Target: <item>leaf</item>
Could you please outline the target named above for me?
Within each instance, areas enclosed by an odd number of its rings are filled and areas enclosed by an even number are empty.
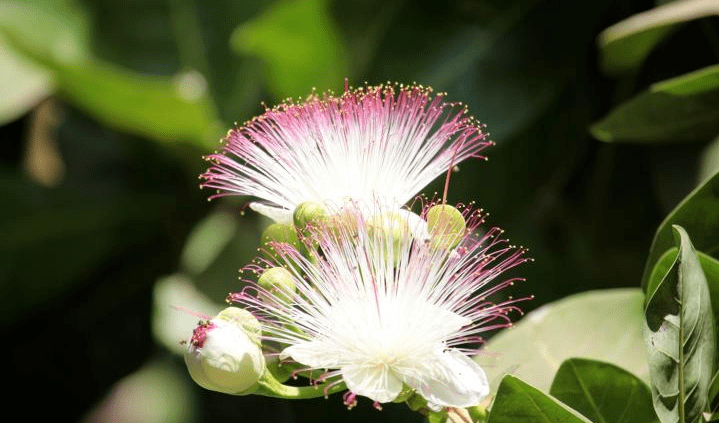
[[[713,90],[719,89],[719,65],[710,66],[673,78],[656,83],[651,86],[651,92],[661,92],[680,96],[687,95],[691,95]]]
[[[646,318],[645,335],[650,355],[649,361],[654,408],[662,422],[699,422],[709,405],[708,395],[714,364],[716,348],[716,334],[707,282],[694,248],[685,230],[676,224],[671,227],[676,235],[679,251],[671,267],[647,302],[645,313]]]
[[[565,360],[574,357],[583,357],[609,362],[626,369],[644,380],[649,380],[645,349],[642,336],[644,296],[639,289],[613,289],[584,292],[546,305],[528,314],[512,328],[502,331],[492,338],[480,354],[474,358],[484,369],[493,388],[505,374],[511,374],[521,378],[548,393],[553,375]]]
[[[488,423],[578,423],[582,422],[589,423],[590,421],[574,410],[554,398],[543,393],[520,379],[513,376],[507,375],[502,380],[493,403],[489,416]]]
[[[719,260],[705,254],[700,251],[695,251],[707,280],[715,321],[719,322]],[[649,278],[646,292],[651,296],[654,292],[674,263],[676,257],[679,250],[677,247],[672,247],[659,257],[651,273]]]
[[[662,92],[646,91],[621,104],[598,122],[589,127],[592,135],[599,140],[607,142],[655,143],[662,142],[707,141],[714,138],[719,132],[719,91],[715,90],[692,95],[675,95]]]
[[[16,53],[0,39],[0,99],[0,125],[13,121],[26,113],[54,91],[54,82],[51,73],[35,65]]]
[[[75,105],[105,124],[162,141],[188,141],[206,148],[214,143],[221,132],[218,128],[216,118],[207,93],[207,84],[203,76],[196,72],[181,73],[173,77],[160,77],[135,72],[121,68],[93,57],[89,48],[87,19],[81,8],[72,2],[46,2],[31,3],[4,1],[0,3],[0,30],[17,50],[43,67],[53,75],[61,95]]]
[[[557,399],[581,413],[586,417],[596,423],[650,423],[657,420],[652,406],[651,390],[643,381],[630,373],[612,364],[608,363],[580,358],[573,358],[562,363],[552,383],[550,394]]]
[[[711,256],[715,256],[719,251],[719,171],[715,171],[713,175],[693,191],[672,210],[659,226],[652,242],[642,278],[642,286],[646,291],[648,280],[653,269],[660,256],[673,245],[672,225],[680,225],[693,234],[693,242],[697,249]]]
[[[656,7],[652,9],[632,16],[604,30],[599,37],[602,67],[607,74],[620,74],[637,68],[646,58],[656,45],[681,23],[696,19],[719,14],[719,4],[714,0],[688,0],[673,2]]]
[[[206,80],[200,74],[193,72],[178,75],[174,78],[156,77],[137,73],[98,61],[90,61],[74,66],[54,66],[62,94],[70,101],[105,124],[162,141],[188,141],[203,148],[214,145],[221,132],[221,125],[217,121],[207,94]]]
[[[449,37],[430,37],[429,41],[416,42],[428,38],[427,34],[445,34],[448,25],[428,29],[425,25],[410,25],[398,26],[385,43],[390,43],[394,40],[411,40],[400,47],[394,43],[385,48],[386,56],[380,57],[381,75],[405,75],[409,63],[420,70],[407,76],[449,93],[451,98],[467,102],[472,113],[476,113],[480,121],[487,124],[492,137],[499,141],[508,141],[537,121],[545,118],[544,114],[556,112],[554,104],[564,91],[571,88],[576,81],[577,67],[569,64],[590,53],[596,33],[590,29],[600,24],[599,17],[606,14],[607,2],[569,2],[562,4],[546,0],[523,0],[511,2],[496,2],[498,10],[486,13],[491,19],[466,25],[457,25]],[[443,13],[447,6],[438,2],[437,14]],[[414,56],[407,57],[407,49],[417,49]],[[459,16],[451,22],[467,20],[464,16]]]
[[[267,79],[271,93],[278,99],[290,96],[305,95],[314,87],[323,90],[340,85],[348,71],[344,47],[337,28],[329,13],[329,0],[283,0],[272,5],[261,15],[237,28],[231,36],[231,45],[236,52],[246,55],[256,56],[263,60],[267,70]]]

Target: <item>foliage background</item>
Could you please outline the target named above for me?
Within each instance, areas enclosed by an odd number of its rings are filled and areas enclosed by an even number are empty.
[[[602,29],[655,5],[650,1],[455,0],[451,1],[237,0],[52,0],[0,1],[0,195],[0,322],[5,337],[7,404],[26,404],[26,417],[96,422],[312,421],[421,420],[402,405],[390,405],[378,414],[367,401],[348,413],[338,397],[293,403],[257,397],[232,397],[203,390],[191,382],[176,351],[197,318],[169,307],[175,305],[210,314],[229,291],[237,290],[237,270],[253,258],[264,221],[252,213],[241,215],[242,198],[207,202],[196,178],[207,166],[201,159],[236,121],[240,123],[287,96],[305,96],[312,88],[342,90],[344,76],[353,84],[416,81],[447,93],[450,101],[462,101],[489,130],[497,145],[488,152],[489,162],[466,162],[453,177],[450,202],[475,200],[513,241],[528,247],[536,261],[518,271],[528,280],[512,294],[536,297],[522,306],[527,311],[571,294],[599,288],[639,286],[649,244],[659,222],[699,181],[718,167],[713,139],[681,132],[662,143],[603,143],[590,136],[589,126],[655,82],[715,63],[719,57],[719,28],[716,17],[691,21],[662,40],[638,69],[616,76],[602,74],[597,39]],[[441,189],[439,181],[424,191],[430,194]]]

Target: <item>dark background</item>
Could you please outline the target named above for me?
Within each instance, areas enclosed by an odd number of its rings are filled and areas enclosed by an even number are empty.
[[[177,336],[162,325],[188,316],[169,307],[166,292],[190,286],[220,306],[226,294],[237,288],[237,270],[253,258],[263,222],[255,213],[240,214],[245,198],[207,201],[196,176],[207,168],[202,156],[211,152],[228,129],[286,97],[306,96],[313,87],[341,92],[346,76],[352,85],[393,81],[429,85],[468,105],[471,114],[487,126],[496,146],[486,151],[490,161],[465,162],[453,176],[449,201],[474,201],[490,213],[489,224],[501,226],[512,241],[528,247],[535,262],[516,271],[528,281],[515,289],[515,295],[534,294],[535,300],[522,304],[525,311],[573,293],[599,288],[638,286],[652,234],[665,214],[697,184],[707,166],[709,139],[667,144],[602,143],[591,137],[588,127],[651,83],[715,63],[719,57],[717,18],[705,18],[681,26],[659,44],[638,70],[616,77],[601,73],[597,37],[604,28],[655,5],[650,1],[454,0],[449,2],[396,0],[291,2],[243,0],[44,0],[13,2],[2,0],[0,4],[0,193],[0,320],[4,337],[6,408],[17,408],[27,420],[140,422],[309,421],[422,421],[403,405],[390,404],[380,413],[367,401],[347,412],[338,397],[292,403],[254,396],[235,397],[209,392],[192,383],[177,352],[181,338],[190,334],[192,322]],[[443,181],[437,181],[424,192],[441,191]]]

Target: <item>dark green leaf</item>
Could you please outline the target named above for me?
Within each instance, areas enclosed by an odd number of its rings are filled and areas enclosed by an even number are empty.
[[[274,4],[260,16],[238,27],[232,35],[231,44],[238,53],[255,56],[262,58],[267,70],[267,80],[271,91],[278,99],[290,96],[305,95],[314,87],[320,90],[340,87],[348,71],[344,47],[336,25],[329,14],[328,0],[284,0]]]
[[[674,95],[663,92],[645,92],[621,104],[598,122],[592,125],[590,129],[593,136],[601,141],[611,142],[651,143],[664,142],[707,141],[713,139],[719,132],[719,90],[692,95]]]
[[[495,388],[504,374],[513,374],[548,393],[553,376],[563,361],[573,357],[584,357],[610,362],[628,370],[645,380],[649,380],[645,349],[642,335],[643,323],[643,295],[639,289],[618,289],[582,293],[546,305],[528,314],[515,326],[494,336],[485,347],[486,354],[480,354],[474,359],[486,370],[491,386]]]
[[[661,92],[676,95],[691,95],[713,90],[719,89],[719,65],[716,65],[707,67],[673,78],[652,85],[651,92]]]
[[[698,258],[687,233],[682,227],[673,224],[672,228],[678,239],[679,251],[671,267],[647,302],[645,313],[646,319],[645,337],[650,354],[649,360],[654,407],[661,422],[699,422],[709,405],[708,396],[710,380],[713,373],[716,347],[716,334],[707,282]]]
[[[713,0],[689,0],[668,3],[647,11],[637,14],[606,29],[599,36],[602,58],[602,66],[605,72],[612,74],[617,74],[633,70],[642,63],[656,45],[678,25],[691,20],[718,14],[717,3]]]
[[[489,416],[488,423],[590,423],[587,419],[579,413],[552,397],[529,385],[516,377],[507,375],[502,380],[493,403]]]
[[[656,416],[653,410],[651,392],[648,386],[641,380],[627,371],[609,363],[579,358],[573,358],[562,363],[555,377],[550,390],[550,394],[594,422],[599,423],[650,423],[656,421]]]
[[[646,289],[649,277],[660,256],[674,245],[672,231],[672,225],[680,225],[693,234],[693,242],[697,249],[706,253],[711,256],[715,256],[719,251],[719,172],[715,172],[713,176],[708,179],[691,193],[679,204],[675,207],[658,227],[651,245],[642,280],[642,286]]]

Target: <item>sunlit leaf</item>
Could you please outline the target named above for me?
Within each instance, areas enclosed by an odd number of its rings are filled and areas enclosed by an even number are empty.
[[[715,324],[711,310],[711,303],[707,282],[698,258],[686,231],[679,226],[673,224],[672,228],[678,239],[679,251],[671,267],[647,302],[645,336],[650,355],[649,360],[654,407],[661,421],[667,423],[679,421],[692,423],[701,421],[703,412],[707,411],[709,403],[708,394],[713,373],[716,348],[716,337]]]
[[[602,58],[602,66],[605,72],[612,74],[617,74],[632,70],[639,66],[658,43],[680,24],[689,21],[700,18],[719,14],[719,4],[714,0],[687,0],[671,2],[632,16],[604,30],[599,36]]]
[[[550,394],[594,422],[611,423],[650,423],[656,421],[656,417],[652,405],[651,391],[645,382],[623,369],[609,363],[579,358],[573,358],[562,363],[552,383]]]
[[[590,421],[576,411],[552,397],[533,387],[520,379],[513,376],[507,375],[502,380],[493,403],[489,416],[488,423],[590,423]]]
[[[232,35],[231,44],[238,53],[256,56],[262,59],[267,70],[267,80],[271,91],[279,100],[289,96],[306,95],[314,86],[319,90],[341,87],[348,70],[344,47],[336,25],[329,13],[329,0],[282,0],[272,5],[258,17],[238,27]]]
[[[659,258],[665,251],[674,246],[672,229],[672,225],[680,225],[692,234],[692,240],[695,247],[702,252],[715,257],[719,251],[719,171],[715,171],[714,175],[708,179],[693,191],[673,209],[659,226],[656,232],[650,248],[642,279],[642,286],[646,288],[651,272]]]
[[[592,291],[571,296],[544,306],[528,314],[515,326],[494,336],[475,359],[485,370],[494,389],[505,374],[511,374],[521,378],[541,390],[547,392],[556,371],[564,360],[575,357],[584,357],[612,363],[629,371],[644,380],[648,380],[647,358],[642,335],[644,297],[639,289],[618,289],[612,290]]]

